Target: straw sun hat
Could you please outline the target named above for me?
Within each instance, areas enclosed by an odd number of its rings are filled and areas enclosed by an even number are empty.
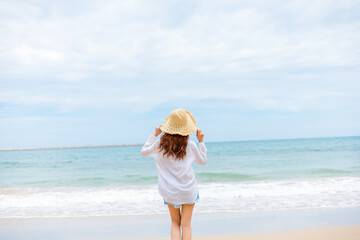
[[[196,126],[196,122],[193,116],[189,111],[180,108],[178,109],[174,109],[166,119],[164,123],[160,128],[163,132],[170,134],[178,134],[184,136],[190,135],[195,132],[197,128]]]

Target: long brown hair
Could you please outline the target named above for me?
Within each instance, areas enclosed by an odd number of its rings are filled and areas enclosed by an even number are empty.
[[[163,151],[163,156],[170,157],[170,156],[175,157],[175,159],[181,160],[185,157],[186,153],[186,149],[188,142],[189,135],[185,136],[184,136],[176,134],[172,134],[164,133],[164,134],[160,139],[160,143],[158,147],[159,151]]]

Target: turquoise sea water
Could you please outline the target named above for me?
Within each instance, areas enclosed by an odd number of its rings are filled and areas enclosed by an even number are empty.
[[[360,137],[348,137],[344,138],[330,138],[283,140],[206,143],[208,151],[208,163],[205,167],[194,165],[199,182],[229,182],[250,181],[274,179],[286,179],[333,176],[360,176]],[[122,146],[116,147],[84,148],[11,151],[0,152],[0,187],[27,187],[114,186],[157,184],[157,170],[152,158],[145,158],[140,155],[141,146]]]
[[[321,207],[343,207],[360,206],[360,137],[340,137],[336,138],[324,138],[281,140],[276,140],[205,143],[208,150],[208,163],[205,167],[193,164],[200,187],[201,201],[198,208],[202,211],[244,211],[277,210],[283,206],[287,209]],[[0,151],[0,217],[60,216],[141,214],[164,213],[164,209],[157,191],[157,170],[153,159],[140,156],[142,146],[123,146],[115,147],[5,151]],[[118,207],[122,204],[130,204],[131,200],[138,201],[140,206],[131,211]],[[229,203],[225,208],[221,203],[224,199]],[[144,210],[149,204],[155,207],[151,210]],[[221,197],[212,193],[219,191],[223,193]],[[317,199],[315,204],[310,202],[312,198]]]

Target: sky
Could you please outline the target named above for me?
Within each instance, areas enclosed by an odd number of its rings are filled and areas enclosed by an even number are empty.
[[[90,1],[0,0],[0,148],[143,143],[175,108],[183,108],[193,113],[198,127],[205,133],[204,142],[344,136],[360,136],[360,1],[355,0],[241,1],[189,1],[124,1],[112,0]]]

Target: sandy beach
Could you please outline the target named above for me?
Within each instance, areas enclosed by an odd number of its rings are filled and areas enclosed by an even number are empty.
[[[302,240],[359,240],[360,238],[360,225],[353,226],[341,226],[329,227],[313,228],[297,230],[276,232],[255,233],[247,234],[216,235],[208,236],[196,236],[192,238],[195,240],[240,240],[238,239],[245,240]],[[136,239],[139,240],[164,240],[170,238],[153,238],[151,239]]]
[[[360,232],[360,208],[322,209],[248,213],[199,213],[195,212],[192,223],[194,240],[240,239],[249,240],[304,240],[359,240]],[[72,240],[123,240],[127,239],[140,240],[170,239],[170,220],[168,214],[159,214],[157,215],[119,216],[79,217],[28,218],[0,218],[0,239],[13,240],[26,239],[31,235],[31,240]]]

